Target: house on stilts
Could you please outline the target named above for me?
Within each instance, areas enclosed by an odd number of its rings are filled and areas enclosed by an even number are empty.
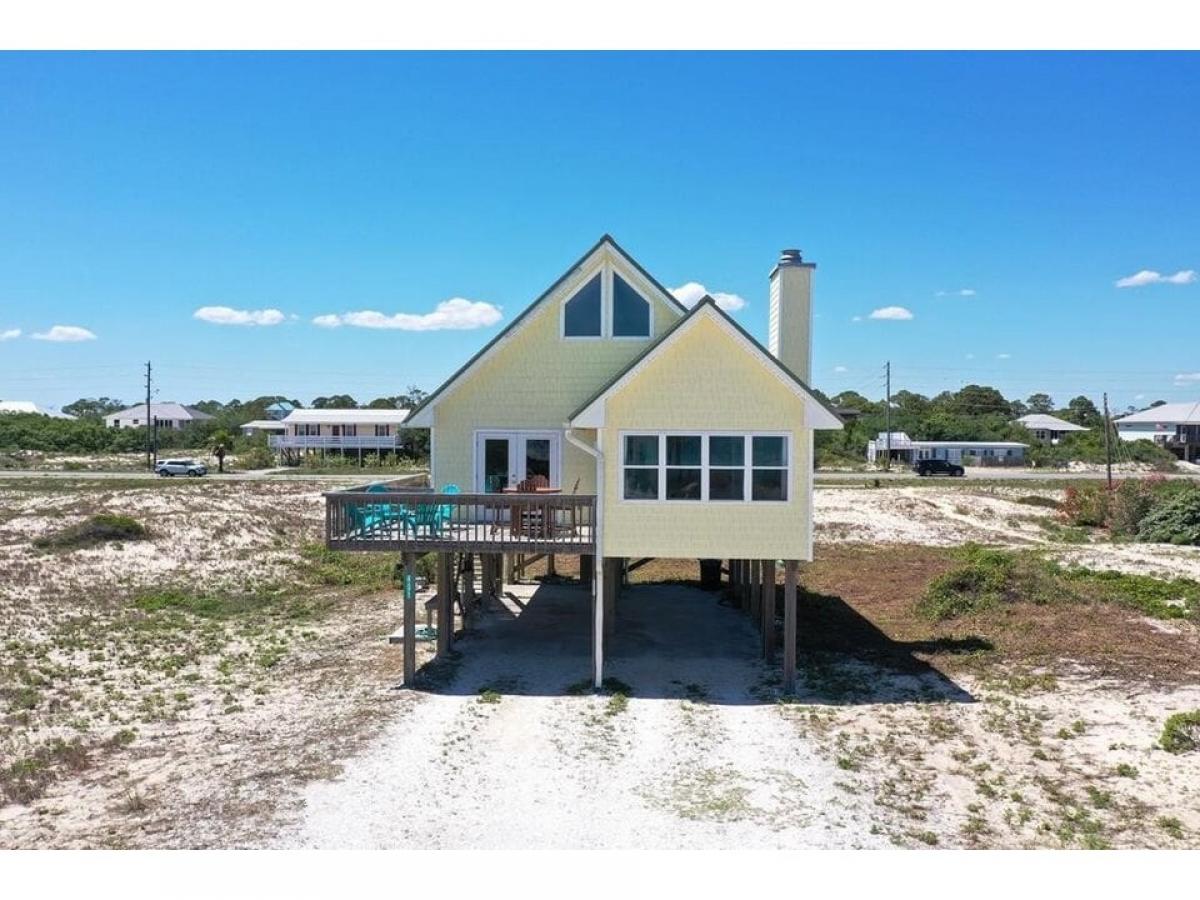
[[[785,690],[795,685],[797,565],[812,558],[813,430],[841,428],[841,420],[810,388],[811,288],[814,266],[794,250],[785,250],[769,275],[769,346],[762,346],[709,297],[687,309],[609,236],[604,236],[550,287],[410,414],[404,425],[430,429],[432,491],[378,485],[326,494],[327,545],[333,549],[400,552],[410,573],[419,553],[439,553],[439,652],[449,649],[453,621],[452,572],[480,567],[484,592],[494,591],[522,553],[579,555],[582,580],[591,590],[592,679],[598,687],[603,679],[605,638],[612,632],[617,597],[628,560],[691,557],[728,573],[733,594],[761,627],[763,653],[771,658],[781,643]],[[405,591],[405,677],[414,676],[416,610],[411,583]],[[775,608],[778,565],[783,564],[783,609]]]

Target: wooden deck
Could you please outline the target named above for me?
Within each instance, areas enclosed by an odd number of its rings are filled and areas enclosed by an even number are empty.
[[[331,549],[360,551],[423,552],[435,551],[593,554],[595,550],[595,496],[571,494],[449,494],[407,489],[376,491],[356,488],[326,493],[326,546]]]

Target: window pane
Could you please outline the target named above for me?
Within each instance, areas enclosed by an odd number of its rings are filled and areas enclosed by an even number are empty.
[[[624,476],[624,499],[658,499],[658,469],[637,469],[625,469]]]
[[[785,471],[781,469],[752,470],[752,500],[759,501],[781,501],[787,499],[785,476]]]
[[[546,439],[526,439],[526,479],[541,476],[550,481],[550,441]]]
[[[685,469],[668,469],[666,475],[666,498],[673,500],[701,500],[701,468],[687,468]]]
[[[701,439],[699,435],[689,436],[666,436],[666,464],[670,466],[680,465],[697,466],[701,465]]]
[[[785,449],[785,439],[780,437],[756,436],[752,438],[753,443],[752,450],[754,466],[786,466]]]
[[[709,475],[709,500],[744,500],[744,469],[711,469]]]
[[[613,336],[650,336],[650,304],[643,298],[618,275],[613,274]]]
[[[627,435],[625,439],[625,465],[658,465],[659,438],[655,435]]]
[[[714,466],[743,466],[745,443],[743,436],[714,436],[709,438],[709,465]]]
[[[588,284],[582,287],[565,305],[564,333],[568,336],[600,336],[602,332],[601,325],[601,275],[597,274]]]

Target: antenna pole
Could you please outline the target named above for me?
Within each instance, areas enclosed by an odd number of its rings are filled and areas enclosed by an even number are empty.
[[[145,378],[146,386],[146,397],[145,401],[146,413],[146,462],[148,470],[153,470],[152,451],[153,444],[151,414],[151,362],[147,360]]]
[[[890,360],[885,363],[885,409],[886,445],[885,470],[890,471],[892,458],[892,441],[891,408],[890,367]]]
[[[1110,435],[1111,425],[1107,396],[1106,391],[1103,395],[1103,404],[1105,428],[1104,435],[1104,441],[1106,461],[1106,468],[1107,488],[1111,491],[1113,486],[1112,471],[1112,456]]]

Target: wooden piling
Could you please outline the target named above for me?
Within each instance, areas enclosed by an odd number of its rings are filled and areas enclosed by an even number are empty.
[[[404,573],[403,610],[403,669],[405,685],[411,687],[415,681],[416,661],[416,592],[415,588],[416,554],[409,551],[403,555]]]
[[[768,662],[772,660],[776,640],[775,627],[775,602],[776,592],[775,587],[776,563],[774,559],[761,560],[761,626],[763,642],[763,656]]]
[[[450,648],[454,630],[453,599],[454,586],[453,553],[439,551],[437,555],[438,564],[437,573],[437,608],[438,612],[437,633],[437,654],[442,657]]]
[[[796,687],[797,639],[797,560],[789,559],[784,563],[784,612],[783,635],[783,690],[786,695],[794,695]]]

